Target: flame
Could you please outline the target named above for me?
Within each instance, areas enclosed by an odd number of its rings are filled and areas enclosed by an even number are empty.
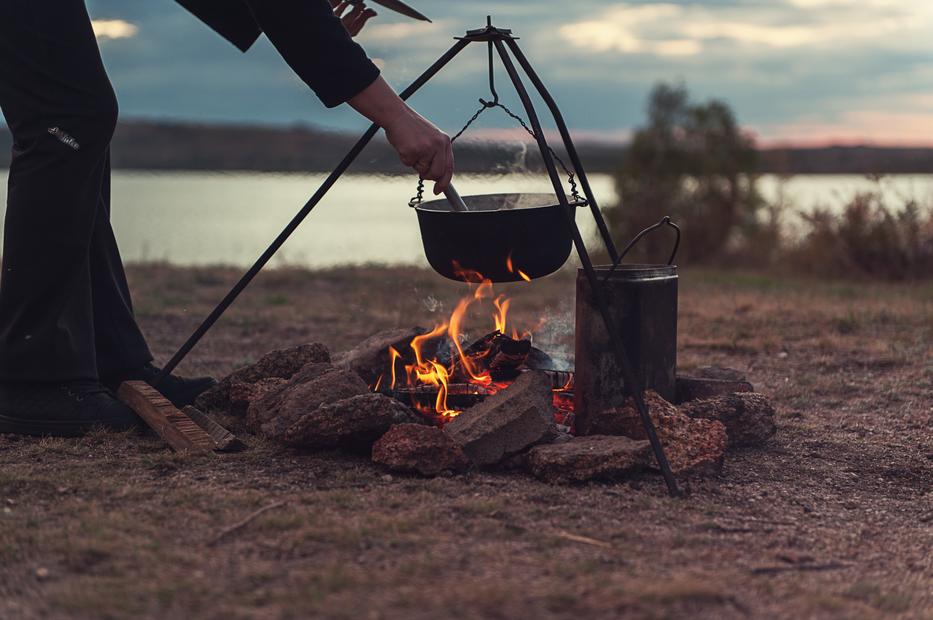
[[[465,269],[455,262],[454,270],[460,278],[468,282],[470,293],[461,298],[447,322],[440,323],[429,332],[416,337],[409,343],[414,356],[414,363],[404,365],[406,385],[410,387],[431,386],[438,390],[432,411],[428,405],[413,404],[425,414],[451,419],[459,415],[460,411],[450,408],[447,401],[452,376],[456,375],[458,382],[463,380],[483,388],[491,394],[507,387],[508,383],[494,382],[489,372],[479,362],[489,351],[466,351],[463,346],[463,323],[472,305],[491,300],[495,310],[491,317],[498,333],[506,334],[510,301],[505,295],[495,295],[492,281],[473,270]],[[453,360],[446,366],[435,359],[429,359],[424,348],[426,343],[445,336],[452,342],[456,352]],[[390,372],[379,377],[375,390],[386,379],[391,379],[391,388],[395,390],[403,379],[397,369],[397,362],[404,357],[393,347],[388,347]],[[512,273],[516,273],[527,281],[531,280],[523,271],[516,270],[510,255],[507,260],[507,268]],[[516,339],[530,338],[532,332],[526,331],[521,334],[513,328],[512,337]]]
[[[415,354],[417,368],[426,366],[423,356],[422,347],[423,343],[427,341],[438,337],[442,335],[447,331],[448,325],[445,323],[434,328],[431,332],[415,337],[411,342],[411,347]]]
[[[465,353],[460,338],[462,333],[461,326],[465,314],[472,302],[482,298],[483,286],[491,293],[491,283],[487,280],[477,288],[473,296],[461,299],[451,316],[448,330],[448,334],[457,351],[459,360],[463,369],[472,382],[487,386],[492,380],[488,372],[478,370],[473,359]]]
[[[484,276],[477,271],[462,267],[458,261],[454,260],[452,262],[452,267],[455,275],[460,279],[466,282],[475,284],[483,282],[485,280]]]
[[[446,418],[453,418],[461,412],[449,408],[447,404],[447,400],[449,376],[445,367],[437,362],[432,362],[434,369],[436,378],[439,384],[439,389],[435,404],[435,411],[440,415]]]
[[[523,271],[515,268],[512,259],[511,253],[507,256],[506,267],[509,273],[514,273],[527,282],[531,282],[532,279]]]
[[[396,369],[396,361],[402,356],[393,346],[389,346],[388,350],[390,355],[391,377],[391,382],[390,389],[395,389],[397,384]],[[382,378],[380,375],[380,382]]]
[[[423,345],[428,341],[439,337],[448,332],[448,323],[443,323],[436,326],[432,331],[414,338],[411,342],[410,346],[415,355],[415,363],[405,366],[409,386],[418,383],[438,387],[438,393],[435,405],[435,413],[447,418],[453,417],[460,412],[448,408],[447,401],[449,372],[443,365],[434,360],[425,360]],[[393,387],[395,383],[395,360],[401,357],[397,350],[390,347],[389,351],[392,367]]]
[[[504,334],[506,333],[507,318],[510,302],[504,295],[499,295],[493,302],[497,312],[492,316],[495,323],[496,330]]]

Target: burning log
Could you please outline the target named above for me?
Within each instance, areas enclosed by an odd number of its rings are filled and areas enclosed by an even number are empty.
[[[448,423],[444,429],[462,448],[473,463],[480,466],[494,465],[509,455],[514,454],[551,437],[556,433],[550,379],[542,373],[526,372],[507,388],[491,396],[481,403],[465,411]]]
[[[404,351],[408,349],[413,339],[425,333],[425,329],[417,327],[386,330],[373,335],[357,345],[352,349],[334,356],[333,362],[335,366],[355,371],[369,385],[375,385],[380,376],[384,377],[390,349],[398,351]]]
[[[404,386],[392,391],[392,395],[423,415],[426,419],[436,424],[442,424],[448,421],[436,408],[439,392],[438,388],[431,386],[418,386],[410,387]],[[466,383],[457,383],[447,385],[446,402],[449,409],[460,411],[473,406],[483,401],[491,392],[483,386]]]
[[[467,357],[476,362],[477,368],[488,371],[493,381],[501,381],[512,380],[518,375],[528,358],[532,348],[531,341],[527,339],[514,339],[497,330],[474,342],[465,352]]]

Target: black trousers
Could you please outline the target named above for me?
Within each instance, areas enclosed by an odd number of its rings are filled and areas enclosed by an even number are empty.
[[[117,118],[117,107],[83,0],[0,0],[0,107],[13,135],[13,155],[10,171],[0,279],[0,381],[59,381],[96,378],[143,365],[153,358],[135,321],[122,263],[110,223],[110,178],[109,145]]]

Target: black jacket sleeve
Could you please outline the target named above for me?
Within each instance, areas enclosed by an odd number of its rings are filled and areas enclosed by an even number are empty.
[[[242,51],[247,51],[258,38],[262,32],[246,3],[242,0],[175,0],[182,6],[196,16]]]
[[[292,69],[316,94],[327,107],[334,107],[348,100],[368,86],[379,76],[379,71],[359,45],[354,42],[333,12],[327,0],[177,0],[184,6],[245,52],[263,31]]]

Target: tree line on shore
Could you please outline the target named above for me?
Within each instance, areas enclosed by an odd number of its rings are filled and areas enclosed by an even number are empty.
[[[283,127],[230,124],[201,124],[172,121],[129,120],[120,122],[113,140],[112,165],[119,169],[160,170],[241,170],[295,172],[325,172],[333,168],[357,139],[355,135],[303,126]],[[786,175],[809,174],[878,174],[933,173],[933,148],[913,148],[866,146],[829,146],[814,148],[757,148],[757,173]],[[542,166],[536,151],[523,144],[465,141],[457,146],[457,165],[461,172],[506,172],[517,170],[541,171]],[[629,145],[583,141],[577,145],[588,172],[616,173]],[[393,151],[380,136],[363,154],[352,169],[359,172],[398,174],[410,173],[398,161]],[[8,129],[0,124],[0,168],[9,166],[12,142]]]

